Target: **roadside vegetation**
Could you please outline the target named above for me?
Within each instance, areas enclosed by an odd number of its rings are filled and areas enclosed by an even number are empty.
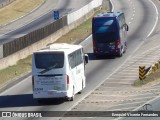
[[[139,79],[134,82],[133,85],[133,86],[140,87],[144,85],[150,84],[151,82],[156,81],[160,79],[160,69],[157,69],[159,70],[155,70],[157,71],[153,73],[148,76],[143,80],[139,80]]]
[[[14,2],[8,5],[7,6],[0,9],[0,26],[4,26],[4,25],[9,23],[14,20],[20,17],[28,14],[28,13],[36,8],[45,2],[45,0],[15,0]]]
[[[5,83],[6,83],[11,80],[14,80],[27,73],[30,71],[31,71],[31,55],[26,58],[18,61],[16,65],[10,66],[4,69],[0,70],[0,86],[4,84]]]

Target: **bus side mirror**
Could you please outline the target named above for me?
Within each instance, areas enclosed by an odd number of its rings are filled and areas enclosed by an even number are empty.
[[[129,27],[126,23],[124,26],[126,31],[129,31]]]
[[[88,55],[86,54],[84,54],[85,64],[86,65],[88,63],[89,59]]]

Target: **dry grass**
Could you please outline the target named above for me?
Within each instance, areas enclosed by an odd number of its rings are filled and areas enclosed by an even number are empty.
[[[143,80],[136,80],[133,84],[133,86],[139,87],[150,83],[150,82],[160,79],[160,69],[159,69],[154,73],[153,73],[148,76]]]
[[[16,65],[10,66],[5,69],[0,70],[0,85],[4,84],[6,82],[12,79],[15,79],[21,75],[29,71],[31,71],[31,56],[28,56],[28,57],[22,60],[19,60]]]
[[[9,5],[5,7],[0,9],[0,26],[2,26],[18,18],[27,14],[34,9],[40,5],[45,1],[43,0],[16,0],[16,1]]]
[[[90,35],[91,33],[92,28],[91,23],[91,18],[84,23],[80,25],[76,28],[72,30],[67,34],[63,36],[56,41],[58,43],[75,43],[76,41],[76,43],[80,42]]]

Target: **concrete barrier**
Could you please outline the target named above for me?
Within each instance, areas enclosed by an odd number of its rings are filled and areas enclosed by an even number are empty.
[[[103,0],[94,0],[92,1],[80,9],[72,13],[69,13],[67,16],[68,25],[76,21],[82,17],[83,16],[87,14],[95,8],[100,7],[98,6],[102,5]]]

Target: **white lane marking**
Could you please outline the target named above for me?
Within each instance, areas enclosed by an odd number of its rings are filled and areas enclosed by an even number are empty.
[[[139,69],[137,68],[131,68],[129,69],[125,69],[121,71],[123,72],[127,72],[125,71],[129,72],[127,71],[134,72],[135,72]]]
[[[129,74],[131,75],[124,74],[115,74],[118,75],[121,77],[123,77],[125,75],[126,77],[130,77],[134,78],[136,74],[135,75]],[[114,76],[113,75],[113,77],[114,77]],[[118,79],[119,79],[119,78],[118,77]]]
[[[92,103],[96,102],[100,102],[98,103],[105,102],[109,102],[113,101],[117,102],[122,101],[120,102],[125,102],[129,101],[127,102],[132,101],[137,101],[146,99],[147,100],[154,98],[154,97],[158,95],[152,95],[154,96],[144,97],[145,96],[138,98],[134,98],[136,97],[132,98],[120,99],[121,100],[117,99],[119,100],[115,99],[116,100],[110,99],[104,99],[106,98],[102,99],[97,99],[99,100],[91,98],[86,98],[84,102],[83,100],[84,103],[90,102],[94,102]]]
[[[160,86],[154,86],[155,89],[159,90],[160,88]],[[152,86],[144,86],[144,89],[147,89],[151,87]],[[157,81],[159,81],[158,79]]]
[[[109,111],[118,111],[129,110],[133,109],[137,106],[133,107],[129,107],[120,109],[112,109]]]
[[[149,64],[150,63],[157,61],[155,60],[159,60],[159,57],[155,57],[157,58],[145,58],[147,59],[140,58],[138,59],[137,57],[137,60],[133,60],[134,63],[138,63],[142,61],[147,62],[147,60]],[[145,56],[143,57],[147,57],[149,56]]]
[[[135,56],[133,60],[134,62],[136,59],[146,59],[151,60],[155,59],[160,58],[158,55],[157,57],[157,52],[153,57],[153,53],[149,53],[151,52],[149,50],[147,54],[146,52],[146,56],[145,54],[141,56],[142,55]],[[149,56],[152,55],[152,57]],[[152,52],[154,52],[153,50]],[[144,58],[144,57],[145,57],[146,58]]]
[[[98,96],[103,96],[105,97],[110,96],[108,97],[112,96],[115,97],[113,96],[118,97],[135,97],[133,96],[137,97],[137,95],[137,94],[130,94],[130,93],[126,95],[125,93],[125,95],[123,94],[118,93],[116,94],[111,95],[113,94],[107,94],[105,93],[104,95],[102,94],[93,94],[91,95]],[[152,93],[144,93],[146,94],[142,93],[140,94],[138,94],[138,96],[144,97],[144,95],[153,95],[156,96]],[[145,100],[144,102],[146,102]]]
[[[149,89],[144,87],[143,90],[140,91],[144,91],[155,92],[157,91],[160,92],[160,89],[158,88],[151,88]]]
[[[120,78],[116,76],[118,75],[114,75],[110,78],[108,79],[118,79]],[[130,79],[136,78],[138,77],[133,76],[129,76]],[[122,76],[124,80],[126,78],[127,80],[128,76]]]
[[[137,102],[127,103],[114,105],[110,105],[113,107],[125,105],[129,105],[136,104],[144,103],[146,101],[140,101],[142,102]],[[110,107],[110,106],[109,105],[109,107]]]
[[[94,106],[97,107],[95,106],[99,107],[100,107],[100,106],[104,108],[106,108],[110,107],[108,108],[113,107],[117,107],[125,105],[130,105],[137,104],[144,103],[146,101],[143,101],[139,102],[126,103],[122,104],[124,103],[117,104],[115,105],[111,104],[107,106],[106,106],[99,104],[94,105],[92,102],[89,106]],[[85,104],[79,104],[82,106],[87,106],[89,103]],[[121,97],[120,95],[119,97]],[[137,106],[138,105],[136,105],[136,106]],[[135,107],[134,106],[134,108],[135,108]]]
[[[158,22],[158,18],[159,20],[158,16],[159,16],[158,10],[156,6],[153,2],[152,0],[147,0],[152,3],[155,8],[156,12],[156,16],[157,14],[156,19],[156,20],[155,24],[150,32],[147,37],[148,38],[153,32]]]
[[[120,81],[121,82],[117,81],[113,82],[108,81],[107,83],[110,84],[122,84],[120,85],[124,84],[127,85],[131,85],[132,83],[131,84],[128,80],[128,82],[124,82]]]
[[[108,81],[107,79],[107,83],[114,80],[127,81],[136,81],[134,80],[138,78],[137,77],[129,78],[128,79],[128,75],[126,78],[113,78],[111,79],[110,77]]]
[[[133,72],[127,71],[129,72],[120,72],[115,75],[122,75],[122,77],[125,73],[125,75],[129,75],[138,74]]]

